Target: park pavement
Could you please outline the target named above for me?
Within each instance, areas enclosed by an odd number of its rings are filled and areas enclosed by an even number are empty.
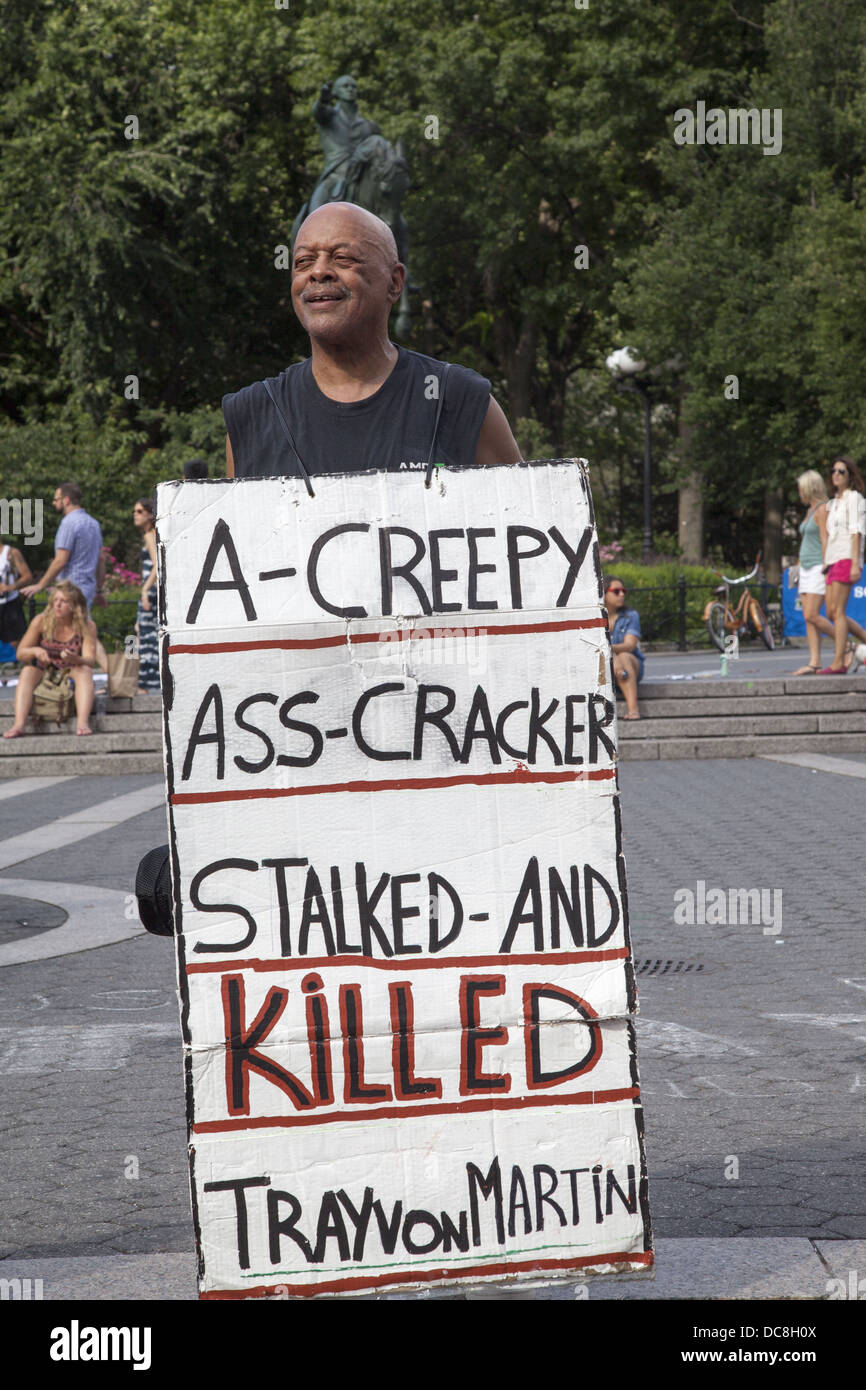
[[[632,936],[640,997],[638,1044],[657,1263],[655,1273],[564,1284],[522,1295],[557,1299],[817,1299],[866,1294],[866,1195],[862,1179],[862,1121],[866,1082],[866,971],[862,965],[863,875],[858,825],[866,808],[866,761],[819,756],[790,763],[760,759],[630,764],[620,769]],[[167,839],[161,780],[147,775],[23,780],[0,787],[0,1066],[3,1106],[0,1278],[41,1280],[43,1298],[195,1298],[195,1265],[187,1174],[181,1055],[172,943],[139,930],[131,891],[140,854]],[[766,890],[767,921],[709,925],[674,920],[688,889],[699,903],[712,887]],[[517,1296],[481,1290],[469,1297]]]

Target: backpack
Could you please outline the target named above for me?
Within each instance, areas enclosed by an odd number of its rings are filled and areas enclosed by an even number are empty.
[[[140,920],[147,930],[154,934],[171,936],[174,932],[174,927],[169,844],[153,848],[141,859],[136,873],[135,890]]]
[[[32,712],[34,721],[38,728],[39,721],[54,720],[60,728],[74,711],[74,694],[70,674],[54,667],[49,667],[34,692]]]

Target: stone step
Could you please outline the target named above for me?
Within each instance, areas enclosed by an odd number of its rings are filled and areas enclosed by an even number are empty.
[[[104,686],[96,686],[96,700],[103,705],[109,714],[127,714],[131,713],[150,714],[161,714],[162,708],[161,696],[108,697]],[[12,715],[14,710],[14,688],[10,693],[0,694],[0,716]]]
[[[161,713],[163,705],[161,694],[153,695],[137,695],[133,697],[113,697],[105,696],[107,712],[112,713]]]
[[[650,714],[644,713],[640,720],[619,719],[619,734],[621,745],[647,738],[734,738],[765,737],[772,734],[866,734],[866,710],[848,710],[843,713],[821,714],[760,714],[744,713],[725,719],[715,719],[711,716],[700,719],[656,719]]]
[[[690,698],[686,699],[644,699],[643,686],[638,693],[640,710],[653,718],[677,718],[745,715],[749,717],[757,715],[843,712],[847,710],[862,711],[866,708],[866,695],[846,689],[833,694],[811,693],[807,695],[762,696],[739,698],[732,695],[711,699]],[[625,711],[625,703],[619,701],[620,710]]]
[[[651,714],[643,716],[639,722],[622,719],[617,723],[620,743],[651,739],[762,736],[803,733],[866,733],[866,711],[843,712],[790,715],[756,715],[749,712],[736,717],[668,718],[657,719]]]
[[[853,753],[866,753],[866,733],[800,734],[759,736],[651,739],[621,742],[619,750],[620,760],[624,762],[635,761],[710,758],[724,759],[756,757],[768,753],[817,752],[838,756]]]
[[[126,774],[153,774],[160,777],[163,773],[163,764],[161,752],[95,753],[88,756],[81,754],[65,754],[61,763],[53,753],[38,755],[31,754],[14,757],[0,757],[0,779],[36,776],[48,776],[63,775],[68,776],[95,775],[114,776]],[[93,739],[75,739],[78,744],[92,743]]]
[[[161,734],[162,726],[162,716],[156,713],[136,714],[106,714],[97,708],[93,712],[90,723],[93,728],[107,733],[136,732]],[[32,729],[32,720],[29,726],[35,736],[42,737],[46,735],[56,736],[60,732],[75,731],[75,718],[73,714],[66,723],[63,730],[58,730],[56,723],[47,724],[43,723],[38,732]],[[8,714],[0,712],[0,735],[14,722],[11,710]]]
[[[685,681],[669,680],[646,680],[640,684],[640,698],[649,700],[666,699],[715,699],[733,696],[744,699],[789,695],[830,694],[835,696],[837,690],[844,692],[855,692],[866,698],[866,676],[861,672],[854,676],[832,676],[793,677],[755,680],[710,678]]]
[[[640,721],[621,720],[617,725],[620,743],[650,738],[661,739],[691,737],[732,737],[756,734],[817,733],[819,717],[829,718],[834,716],[803,715],[781,716],[777,715],[753,716],[745,713],[735,717],[717,717],[711,714],[701,718],[657,719],[651,714],[643,716]],[[859,717],[852,713],[851,718]]]
[[[50,752],[46,755],[55,759],[54,772],[60,771],[57,757],[63,757],[63,768],[64,773],[66,755],[82,756],[86,758],[102,754],[120,754],[130,752],[157,752],[161,758],[162,742],[160,734],[151,732],[96,733],[86,738],[79,737],[74,732],[70,734],[64,731],[56,731],[53,736],[27,734],[17,739],[0,739],[0,762],[19,760],[31,754],[41,755],[46,752],[46,741],[50,738]]]

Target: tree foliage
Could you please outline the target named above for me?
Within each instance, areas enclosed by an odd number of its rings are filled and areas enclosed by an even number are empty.
[[[866,148],[866,15],[859,0],[689,0],[594,0],[586,10],[545,0],[331,0],[293,0],[285,10],[260,0],[6,0],[1,4],[0,199],[0,436],[6,493],[49,490],[60,474],[83,473],[94,506],[119,536],[130,501],[158,478],[178,473],[186,448],[220,466],[220,397],[307,353],[291,311],[288,274],[274,260],[321,166],[311,106],[322,82],[350,70],[360,82],[362,110],[406,148],[413,184],[407,201],[414,322],[410,346],[466,363],[489,376],[527,449],[587,454],[594,468],[600,516],[608,532],[626,533],[640,521],[641,417],[633,402],[614,393],[603,361],[612,348],[632,341],[660,373],[654,421],[657,526],[675,531],[676,489],[686,474],[700,470],[712,519],[709,541],[739,558],[755,542],[766,486],[780,485],[836,448],[866,449],[866,417],[857,374],[864,326],[862,181]],[[754,146],[676,146],[673,113],[702,99],[708,106],[781,108],[785,139],[777,157]],[[723,394],[729,377],[737,377],[738,398]]]

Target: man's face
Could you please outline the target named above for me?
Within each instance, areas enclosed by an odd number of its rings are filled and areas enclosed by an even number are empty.
[[[58,511],[63,511],[64,507],[64,498],[62,494],[59,490],[55,490],[53,498],[53,508]]]
[[[300,231],[294,252],[292,276],[292,296],[295,312],[302,326],[313,340],[324,345],[364,344],[387,332],[387,320],[391,305],[399,298],[405,272],[401,265],[391,266],[387,252],[375,235],[356,216],[325,207],[310,217]]]

